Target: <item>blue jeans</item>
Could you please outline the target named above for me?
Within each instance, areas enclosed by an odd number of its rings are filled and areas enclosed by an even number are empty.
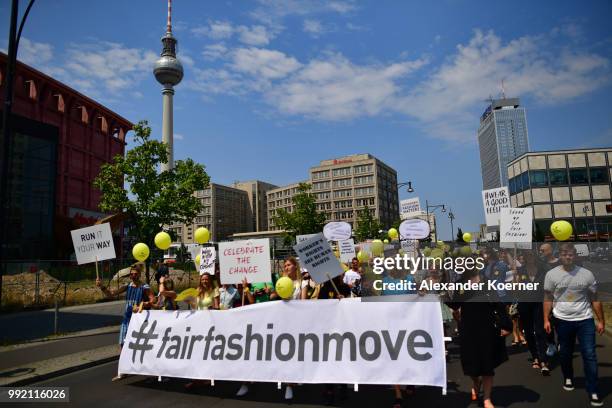
[[[574,379],[572,359],[575,343],[577,337],[580,347],[586,380],[586,389],[589,394],[593,393],[597,393],[598,370],[597,365],[597,359],[595,349],[596,344],[595,339],[595,326],[593,318],[577,321],[569,321],[556,318],[557,335],[560,347],[560,359],[562,372],[565,379]]]

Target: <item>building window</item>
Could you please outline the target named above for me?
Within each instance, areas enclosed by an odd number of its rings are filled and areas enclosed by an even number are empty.
[[[557,169],[555,170],[549,170],[549,176],[550,184],[553,185],[567,185],[568,183],[567,171],[564,169]]]
[[[541,187],[546,186],[548,185],[547,174],[545,170],[532,170],[529,172],[530,184],[533,187]]]
[[[592,167],[589,169],[590,177],[590,182],[593,183],[608,183],[608,173],[606,168],[604,167]]]
[[[570,180],[571,184],[588,184],[588,179],[587,170],[584,168],[580,168],[576,169],[571,169],[569,170],[570,176]]]
[[[528,172],[525,172],[521,174],[521,177],[522,191],[529,189],[530,184],[529,183],[529,177]]]

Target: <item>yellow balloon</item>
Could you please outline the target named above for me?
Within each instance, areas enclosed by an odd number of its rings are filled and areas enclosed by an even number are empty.
[[[175,301],[179,302],[184,300],[189,297],[193,297],[194,298],[198,296],[198,289],[196,288],[188,288],[183,291],[179,294],[177,296],[175,300]]]
[[[389,242],[389,240],[388,239],[384,239],[383,243],[386,244],[390,243]]]
[[[442,258],[444,254],[443,250],[439,248],[436,248],[432,250],[429,256],[432,258]]]
[[[138,243],[133,247],[132,252],[133,256],[136,260],[141,261],[145,261],[148,257],[150,253],[149,247],[146,244],[142,243]]]
[[[369,257],[367,253],[363,251],[360,250],[357,254],[357,257],[360,263],[364,263],[368,261],[369,259]]]
[[[570,238],[573,232],[573,228],[571,224],[564,220],[556,221],[552,223],[550,228],[551,232],[555,239],[559,241],[564,241]]]
[[[399,235],[397,229],[393,228],[392,228],[388,230],[388,235],[391,240],[393,240],[397,239]]]
[[[203,244],[209,241],[210,237],[210,233],[208,229],[204,227],[201,227],[197,229],[196,230],[194,234],[195,240],[198,244]]]
[[[382,241],[378,239],[372,241],[371,248],[372,255],[377,256],[381,256],[384,252],[384,245]]]
[[[425,248],[424,248],[422,252],[424,256],[430,256],[430,255],[432,251],[432,249],[428,247],[427,247]]]
[[[197,254],[195,259],[195,263],[198,268],[199,268],[201,260],[201,255],[199,254]]]
[[[349,270],[349,266],[347,264],[343,263],[341,264],[343,271],[347,272],[345,271]]]
[[[438,240],[436,243],[437,248],[443,248],[445,244],[444,241],[442,241]]]
[[[472,236],[469,232],[465,232],[467,233],[464,233],[462,237],[465,243],[466,242],[471,242],[472,238]]]
[[[154,239],[155,244],[159,249],[164,250],[168,249],[171,245],[171,239],[170,235],[166,232],[162,231],[157,234],[156,235]]]
[[[466,245],[466,246],[461,247],[459,251],[462,256],[466,257],[471,255],[472,254],[472,250],[471,247]]]
[[[287,299],[291,298],[294,290],[294,285],[292,280],[288,277],[282,277],[276,282],[275,289],[277,294],[283,299]]]

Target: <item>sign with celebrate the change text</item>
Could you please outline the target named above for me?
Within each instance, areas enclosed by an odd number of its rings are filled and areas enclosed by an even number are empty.
[[[166,312],[156,310],[132,314],[119,362],[119,374],[126,374],[250,382],[377,384],[402,384],[425,385],[446,388],[446,367],[441,310],[438,301],[416,295],[414,301],[398,302],[362,302],[358,299],[276,302],[265,302],[228,310],[186,311]]]
[[[222,284],[240,284],[245,277],[249,283],[271,282],[271,271],[269,239],[260,239],[244,240],[228,242],[219,242],[219,248],[220,278]]]
[[[338,260],[335,256],[331,247],[321,232],[313,237],[296,245],[293,247],[299,258],[300,267],[307,269],[313,280],[317,283],[321,283],[331,279],[343,273],[343,269]]]
[[[502,208],[510,208],[510,199],[509,192],[507,187],[502,187],[482,191],[482,195],[486,222],[486,226],[499,226],[500,212]]]
[[[116,258],[115,250],[110,225],[109,223],[105,223],[71,231],[72,238],[78,265]]]

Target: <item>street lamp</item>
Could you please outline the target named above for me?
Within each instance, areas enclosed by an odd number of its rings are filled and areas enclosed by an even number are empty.
[[[397,186],[399,191],[399,188],[404,186],[408,186],[407,191],[409,193],[413,193],[414,191],[413,186],[412,188],[412,183],[411,181],[407,181],[407,182],[398,183]]]
[[[454,214],[453,213],[451,208],[448,215],[448,216],[450,220],[451,228],[451,237],[450,241],[453,241],[454,236],[454,232],[453,221],[455,218]]]
[[[590,211],[590,206],[585,204],[583,208],[582,209],[583,212],[585,217],[585,223],[587,235],[587,239],[590,243],[590,232],[588,224],[588,214]]]
[[[426,214],[428,224],[429,222],[429,217],[430,209],[432,209],[432,213],[434,213],[436,209],[441,209],[441,212],[445,214],[446,210],[445,204],[434,205],[430,205],[428,201],[426,199]],[[434,220],[434,239],[437,243],[437,231],[435,219]]]

